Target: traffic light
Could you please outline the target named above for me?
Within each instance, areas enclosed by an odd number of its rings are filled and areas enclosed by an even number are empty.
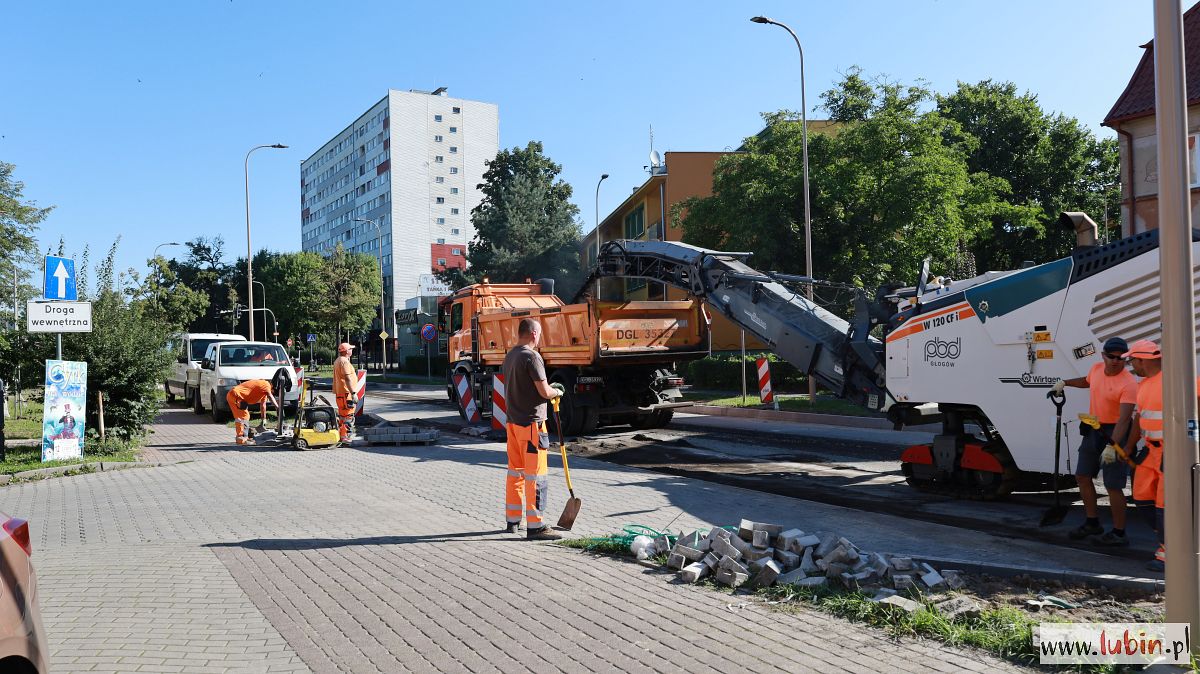
[[[234,315],[235,321],[240,321],[242,315],[243,309],[242,305],[239,304],[234,306]]]

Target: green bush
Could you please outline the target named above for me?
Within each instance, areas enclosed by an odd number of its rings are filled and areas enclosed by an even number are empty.
[[[404,357],[403,366],[403,372],[418,375],[425,375],[427,370],[427,361],[425,355],[409,355]],[[445,373],[448,368],[447,356],[444,354],[436,354],[432,356],[430,367],[432,375],[436,377]]]
[[[714,353],[710,357],[683,364],[679,369],[687,384],[699,389],[724,390],[741,390],[741,368],[745,370],[748,390],[757,390],[757,370],[756,359],[765,356],[770,363],[772,387],[774,391],[799,391],[807,387],[806,378],[791,364],[780,359],[773,353],[747,353],[745,361],[740,363],[740,353]]]

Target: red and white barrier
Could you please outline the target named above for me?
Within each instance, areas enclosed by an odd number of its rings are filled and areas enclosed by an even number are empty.
[[[358,418],[363,416],[365,409],[366,377],[367,372],[364,368],[357,371],[357,377],[359,384],[359,389],[356,398],[356,408],[354,416]]]
[[[767,403],[773,402],[773,394],[770,377],[769,362],[766,358],[758,358],[756,361],[759,387],[760,391],[760,402]]]
[[[505,396],[504,376],[498,373],[493,375],[492,404],[492,428],[499,430],[505,430],[507,422],[507,412]]]
[[[469,379],[465,376],[461,375],[455,375],[453,377],[458,396],[460,407],[464,412],[467,422],[472,424],[481,422],[481,417],[472,395]]]

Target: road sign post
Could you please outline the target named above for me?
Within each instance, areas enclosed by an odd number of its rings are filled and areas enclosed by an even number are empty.
[[[433,324],[427,323],[422,326],[420,331],[420,335],[424,342],[427,359],[427,379],[431,378],[431,345],[439,336],[436,328]]]

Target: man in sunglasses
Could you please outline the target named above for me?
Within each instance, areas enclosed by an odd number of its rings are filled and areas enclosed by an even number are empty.
[[[1124,355],[1129,359],[1134,373],[1143,378],[1139,384],[1137,400],[1137,423],[1133,428],[1128,446],[1133,447],[1139,439],[1144,441],[1147,450],[1143,458],[1140,453],[1133,483],[1133,497],[1139,505],[1153,503],[1156,509],[1156,529],[1160,542],[1154,558],[1146,565],[1150,570],[1165,571],[1164,518],[1164,484],[1162,470],[1163,446],[1163,433],[1162,356],[1158,345],[1150,340],[1138,340]]]
[[[1125,367],[1124,354],[1130,350],[1125,340],[1115,336],[1104,343],[1101,362],[1093,365],[1085,377],[1057,381],[1053,388],[1059,393],[1067,386],[1090,389],[1089,413],[1097,418],[1101,425],[1099,430],[1080,424],[1084,436],[1079,448],[1075,475],[1085,509],[1086,521],[1068,534],[1071,539],[1078,540],[1094,536],[1097,544],[1107,546],[1129,546],[1125,532],[1126,518],[1126,501],[1124,489],[1128,480],[1128,465],[1117,459],[1116,451],[1108,439],[1123,445],[1129,433],[1137,398],[1137,380]],[[1106,533],[1099,521],[1097,497],[1094,480],[1101,472],[1109,500],[1113,523],[1112,529]]]

